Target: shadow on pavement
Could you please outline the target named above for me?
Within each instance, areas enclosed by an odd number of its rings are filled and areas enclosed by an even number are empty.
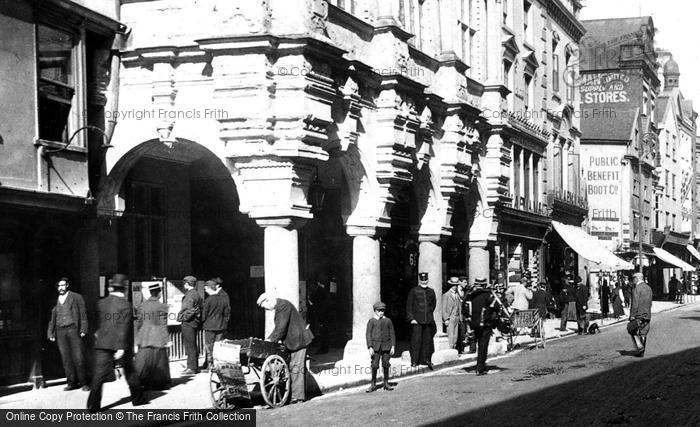
[[[491,425],[508,426],[531,425],[585,426],[615,424],[648,425],[700,425],[700,412],[697,408],[697,396],[696,389],[700,374],[700,347],[676,353],[650,358],[640,358],[633,362],[589,377],[547,387],[537,383],[539,378],[531,378],[533,392],[510,399],[500,401],[444,419],[429,425]],[[556,375],[556,370],[552,369],[552,374]]]

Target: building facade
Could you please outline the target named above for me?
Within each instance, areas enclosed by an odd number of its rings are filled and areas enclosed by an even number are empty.
[[[2,98],[0,133],[0,239],[3,243],[0,254],[0,345],[3,349],[0,359],[0,384],[29,381],[41,386],[45,377],[63,376],[57,345],[47,342],[46,331],[50,310],[55,303],[57,294],[55,285],[60,277],[70,277],[73,288],[93,302],[97,296],[96,282],[98,274],[97,241],[92,229],[95,219],[93,195],[97,190],[101,156],[106,148],[110,129],[103,112],[114,101],[110,75],[119,71],[118,55],[113,55],[112,45],[116,35],[125,29],[117,20],[118,1],[89,1],[1,2],[0,7],[0,35],[3,45],[0,55],[0,91]]]
[[[47,169],[33,173],[47,184],[31,183],[32,198],[55,192],[74,204],[73,224],[53,224],[68,236],[83,236],[72,257],[57,249],[64,240],[58,240],[36,264],[54,266],[42,276],[47,283],[67,274],[80,278],[80,290],[90,302],[102,295],[101,279],[119,270],[137,282],[195,274],[200,280],[219,275],[232,299],[231,336],[263,336],[273,321],[254,305],[258,294],[270,290],[306,311],[306,283],[319,280],[329,283],[335,344],[345,347],[345,360],[365,362],[364,326],[377,300],[384,300],[401,336],[405,336],[405,298],[419,271],[428,271],[431,287],[441,295],[446,275],[484,276],[507,283],[529,270],[534,281],[546,277],[547,254],[558,254],[566,242],[550,240],[552,219],[579,227],[587,211],[580,170],[581,142],[579,96],[566,79],[577,72],[576,52],[584,30],[576,18],[581,7],[577,0],[450,0],[352,1],[290,0],[279,2],[240,0],[193,1],[124,1],[119,12],[102,19],[113,24],[105,58],[90,54],[76,56],[86,69],[85,102],[55,107],[71,120],[100,129],[80,132],[67,148],[66,134],[46,125],[60,155],[49,155],[55,167],[75,156],[59,176]],[[128,27],[128,36],[114,45],[122,66],[106,72],[118,20]],[[118,103],[99,97],[118,76]],[[53,207],[30,206],[36,215],[72,205],[62,202]],[[32,124],[42,108],[27,108],[23,119]],[[59,253],[78,265],[66,274]],[[43,158],[32,145],[32,153],[16,154],[24,160]],[[438,350],[446,347],[441,330],[435,338]],[[84,49],[104,45],[87,39]],[[70,10],[89,10],[75,1]],[[56,296],[45,290],[48,305]],[[439,297],[435,318],[442,316]]]

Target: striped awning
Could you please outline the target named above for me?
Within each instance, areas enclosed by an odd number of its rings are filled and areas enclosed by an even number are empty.
[[[695,267],[689,264],[672,254],[660,248],[653,248],[655,255],[662,261],[666,263],[682,269],[684,271],[695,271]]]
[[[691,245],[687,245],[687,249],[696,260],[700,261],[700,253],[695,247]]]
[[[632,264],[620,258],[598,242],[596,238],[591,236],[579,227],[571,225],[564,224],[557,221],[551,221],[555,230],[567,244],[579,255],[595,265],[594,267],[604,270],[629,270],[635,268]]]

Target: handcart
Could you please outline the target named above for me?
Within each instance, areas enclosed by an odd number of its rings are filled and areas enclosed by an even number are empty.
[[[535,348],[539,347],[541,343],[542,348],[546,348],[546,340],[544,324],[544,319],[540,317],[538,309],[530,309],[526,310],[515,310],[509,314],[509,321],[504,323],[508,325],[502,329],[499,328],[508,341],[508,350],[512,350],[517,345],[513,342],[517,336],[529,335],[535,339]]]
[[[215,343],[213,353],[214,363],[210,373],[210,389],[212,404],[217,409],[232,409],[251,403],[256,395],[261,395],[266,404],[272,408],[282,407],[287,401],[291,390],[290,368],[289,370],[290,353],[284,345],[270,342],[255,338],[248,338],[235,340],[224,340]]]

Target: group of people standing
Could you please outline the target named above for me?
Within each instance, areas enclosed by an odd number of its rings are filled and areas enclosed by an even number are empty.
[[[92,378],[88,381],[87,362],[85,355],[85,338],[89,330],[88,318],[84,300],[81,295],[70,290],[69,278],[61,278],[57,283],[58,296],[56,304],[51,312],[47,333],[48,339],[53,342],[57,342],[67,380],[66,391],[80,388],[84,391],[90,391],[87,404],[88,410],[95,412],[100,410],[103,383],[116,380],[115,368],[121,367],[130,389],[132,403],[136,406],[146,403],[143,391],[166,389],[171,383],[168,353],[169,340],[168,325],[168,305],[161,302],[162,284],[158,283],[151,284],[146,290],[150,296],[145,301],[134,307],[128,298],[129,280],[124,274],[116,274],[109,280],[107,294],[97,302],[96,325],[94,337]],[[178,319],[182,324],[183,339],[188,360],[184,375],[192,375],[198,372],[198,353],[196,338],[200,325],[204,330],[207,356],[205,364],[211,363],[214,342],[222,339],[227,328],[230,315],[230,304],[228,296],[221,286],[222,281],[218,278],[207,281],[205,287],[208,298],[202,298],[195,288],[197,279],[188,275],[184,280],[186,292]]]

